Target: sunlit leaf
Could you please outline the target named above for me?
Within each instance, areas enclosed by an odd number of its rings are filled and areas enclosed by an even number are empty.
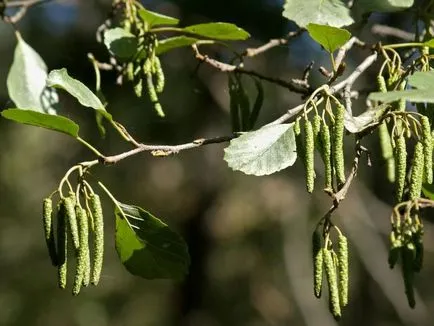
[[[136,37],[132,34],[122,28],[117,27],[115,28],[106,30],[104,34],[104,43],[109,51],[114,55],[119,58],[126,59],[133,57],[136,53],[138,44]]]
[[[92,108],[96,110],[101,113],[105,117],[110,120],[112,116],[106,111],[104,106],[100,100],[89,88],[79,81],[75,79],[70,76],[65,68],[60,69],[51,71],[48,76],[47,83],[50,86],[63,89],[78,100],[81,105]]]
[[[332,53],[346,43],[351,37],[351,33],[344,29],[339,28],[325,25],[321,25],[310,23],[306,27],[310,36],[317,42],[322,45],[324,49],[330,53]]]
[[[71,136],[75,138],[78,136],[79,127],[76,123],[69,119],[65,117],[57,115],[53,115],[30,110],[16,109],[8,109],[2,111],[1,114],[4,118],[20,123],[44,128],[64,133]]]
[[[9,96],[18,108],[54,114],[56,113],[55,107],[58,103],[58,98],[56,90],[46,88],[47,68],[43,60],[35,50],[24,41],[17,32],[17,43],[14,54],[14,58],[7,79],[7,85]]]
[[[233,24],[229,23],[215,22],[217,23],[207,23],[188,26],[183,29],[185,31],[193,34],[212,39],[225,40],[244,40],[250,37],[250,34],[241,28]]]
[[[116,250],[121,261],[130,273],[147,279],[170,278],[179,280],[184,278],[188,271],[190,260],[186,244],[180,236],[169,228],[165,223],[140,207],[119,203],[121,210],[116,208],[115,212],[116,218]]]
[[[156,49],[156,54],[161,54],[176,48],[188,46],[194,44],[198,41],[198,39],[190,37],[184,36],[174,36],[176,37],[172,37],[159,41],[158,46]]]
[[[245,173],[259,176],[271,174],[293,165],[297,157],[295,137],[293,130],[293,124],[276,125],[266,126],[256,131],[246,133],[231,141],[229,146],[225,150],[225,154],[224,159],[232,169],[240,171]]]
[[[348,1],[340,0],[286,0],[284,7],[283,16],[293,21],[301,27],[305,27],[310,23],[340,27],[349,25],[355,22],[351,16],[351,12],[346,3]]]
[[[147,24],[149,28],[160,25],[177,25],[179,22],[179,20],[173,17],[167,16],[154,12],[150,11],[146,9],[142,8],[138,12],[143,21]]]

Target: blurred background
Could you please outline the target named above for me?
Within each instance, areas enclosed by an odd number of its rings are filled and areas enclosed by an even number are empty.
[[[189,276],[182,282],[145,280],[130,275],[118,260],[114,247],[114,213],[109,201],[105,199],[106,246],[103,274],[99,287],[84,288],[78,298],[57,288],[56,269],[51,266],[45,247],[41,219],[41,200],[55,189],[68,168],[80,161],[94,159],[90,152],[66,136],[0,119],[0,325],[130,326],[194,326],[337,325],[328,311],[327,294],[320,301],[314,297],[312,287],[311,234],[317,222],[331,204],[329,197],[321,191],[322,165],[318,159],[316,191],[311,196],[305,192],[303,167],[300,162],[281,172],[267,177],[254,177],[230,170],[223,160],[223,149],[227,144],[212,145],[166,158],[157,158],[147,154],[137,155],[110,167],[98,167],[94,172],[120,201],[141,206],[159,217],[182,234],[188,243],[192,262]],[[390,271],[387,262],[388,238],[393,188],[386,180],[384,162],[379,159],[378,135],[365,138],[364,144],[372,153],[372,168],[363,159],[357,179],[337,212],[335,221],[350,240],[350,302],[343,315],[340,325],[432,325],[434,318],[434,239],[432,211],[425,214],[425,267],[416,277],[417,305],[415,310],[408,308],[399,266]],[[137,99],[129,83],[117,87],[115,73],[104,71],[102,89],[109,103],[108,109],[139,141],[151,144],[178,144],[202,137],[211,137],[230,134],[229,103],[226,75],[206,66],[197,67],[192,51],[187,48],[173,51],[161,57],[168,84],[161,99],[167,118],[159,119],[147,99]],[[66,67],[71,75],[93,88],[95,84],[93,69],[86,57],[90,51],[103,62],[107,57],[105,47],[95,41],[95,30],[106,20],[111,5],[109,0],[83,1],[63,1],[59,0],[31,8],[18,25],[23,37],[44,59],[50,69]],[[180,18],[182,25],[211,21],[233,22],[254,36],[246,42],[234,44],[239,49],[260,45],[272,38],[282,37],[297,27],[281,17],[283,0],[204,1],[200,0],[156,1],[142,1],[148,9]],[[306,34],[287,45],[278,47],[256,58],[246,60],[246,66],[267,75],[287,79],[301,76],[304,68],[312,59],[316,63],[310,81],[316,86],[325,80],[316,70],[322,64],[328,67],[328,57]],[[92,110],[84,110],[70,97],[62,93],[62,113],[80,122],[80,134],[107,155],[119,153],[130,148],[109,130],[105,140],[98,135]],[[301,101],[301,97],[275,85],[264,83],[265,101],[257,126],[270,122]],[[0,22],[0,109],[13,106],[7,95],[6,79],[16,41],[11,26]],[[374,15],[364,28],[356,27],[353,32],[367,42],[379,41],[379,37],[371,34],[371,25],[378,22],[413,32],[412,18],[404,14]],[[354,49],[349,53],[347,73],[368,55],[368,51]],[[357,82],[357,88],[374,87],[375,73],[374,68]],[[353,158],[352,137],[347,137],[347,164]],[[225,55],[217,48],[210,48],[208,53],[224,61]],[[365,101],[362,97],[355,110],[363,110]],[[245,78],[248,89],[255,96],[253,85]]]

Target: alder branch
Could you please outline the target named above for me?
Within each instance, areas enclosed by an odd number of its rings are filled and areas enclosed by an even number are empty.
[[[302,28],[295,31],[288,33],[287,37],[276,39],[272,39],[268,42],[259,47],[255,48],[247,48],[243,54],[242,55],[242,56],[249,57],[253,57],[257,55],[261,54],[275,47],[287,44],[290,40],[297,37],[302,34],[306,30]]]
[[[376,24],[371,28],[371,32],[378,35],[383,36],[390,36],[394,37],[399,38],[406,41],[411,41],[415,40],[415,34],[406,31],[393,27],[388,26],[386,25]]]
[[[310,94],[312,90],[309,86],[299,82],[296,78],[288,82],[284,80],[263,75],[257,72],[250,70],[245,69],[240,66],[228,64],[209,57],[201,53],[196,45],[192,45],[193,50],[196,58],[201,62],[205,63],[222,72],[235,72],[256,77],[262,80],[264,80],[282,87],[296,93],[306,95]]]
[[[135,148],[131,150],[117,155],[101,157],[100,161],[105,164],[114,164],[126,158],[137,154],[143,152],[150,152],[154,156],[167,156],[173,154],[179,153],[180,151],[192,149],[200,147],[205,145],[221,143],[227,142],[239,136],[235,134],[230,136],[224,136],[212,138],[200,138],[188,143],[176,145],[149,145],[141,143]]]
[[[3,4],[3,9],[14,8],[18,8],[18,9],[13,15],[9,16],[4,15],[4,13],[1,14],[3,14],[2,18],[4,21],[13,25],[15,24],[22,19],[25,15],[28,9],[33,6],[49,2],[55,0],[24,0],[22,1],[10,1],[12,2],[6,1],[1,1],[2,6]]]

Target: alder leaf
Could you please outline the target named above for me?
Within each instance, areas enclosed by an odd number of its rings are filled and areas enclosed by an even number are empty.
[[[182,29],[186,32],[212,39],[223,40],[244,40],[250,37],[250,34],[241,28],[231,23],[216,22],[214,23],[207,23],[188,26]]]
[[[330,53],[332,53],[346,43],[351,37],[351,33],[344,29],[339,28],[330,26],[310,23],[306,27],[310,36],[326,50]]]
[[[81,105],[92,108],[96,110],[101,113],[104,117],[110,120],[112,119],[111,115],[106,111],[104,106],[99,98],[86,86],[80,81],[75,79],[70,76],[65,68],[57,70],[53,70],[48,74],[47,84],[54,87],[63,89],[78,100]]]
[[[368,98],[372,100],[380,101],[386,103],[393,102],[402,99],[413,102],[420,103],[434,103],[434,71],[428,71],[426,72],[416,72],[408,78],[407,85],[415,88],[409,89],[397,91],[390,91],[385,93],[381,92],[375,92],[370,94]]]
[[[293,165],[297,157],[295,137],[293,130],[293,124],[282,124],[280,125],[274,125],[266,126],[256,131],[246,133],[231,141],[229,146],[225,150],[224,159],[233,170],[237,170],[249,174],[259,176],[272,174]]]
[[[17,33],[17,44],[15,49],[13,62],[9,71],[7,79],[7,86],[9,96],[15,104],[17,108],[49,113],[55,115],[58,102],[58,97],[56,91],[46,87],[47,72],[47,68],[45,63],[38,53],[29,45],[23,40],[19,33]]]
[[[176,37],[172,37],[159,41],[156,50],[156,54],[158,55],[176,48],[188,46],[196,43],[199,39],[185,36],[174,36]]]
[[[351,15],[350,10],[344,0],[286,0],[284,7],[283,16],[293,21],[301,27],[306,27],[309,23],[313,23],[323,25],[328,25],[336,27],[340,27],[350,25],[355,22]]]
[[[73,137],[76,138],[78,137],[79,126],[71,120],[65,117],[58,115],[53,115],[39,112],[31,110],[17,109],[6,109],[1,112],[1,115],[5,118],[19,123],[24,124],[40,127],[64,133]]]
[[[337,27],[347,26],[357,22],[363,21],[366,17],[366,13],[377,12],[392,12],[404,10],[411,7],[414,1],[412,0],[356,0],[350,10],[348,6],[349,1],[345,0],[285,0],[284,10],[282,15],[288,19],[292,20],[301,27],[305,27],[310,23],[312,23]]]
[[[104,43],[109,51],[114,55],[119,58],[124,59],[128,59],[132,57],[136,54],[137,50],[138,43],[136,37],[132,34],[122,28],[117,27],[115,28],[106,30],[104,34]]]
[[[179,22],[179,20],[173,17],[168,16],[164,15],[142,8],[138,12],[141,18],[148,26],[148,28],[150,28],[154,26],[163,25],[177,25]]]
[[[121,261],[129,272],[134,275],[149,279],[165,279],[169,278],[179,280],[183,279],[188,272],[190,261],[187,246],[183,239],[175,232],[170,229],[165,223],[140,207],[119,203],[115,210],[116,220],[116,226],[115,243],[117,252]]]

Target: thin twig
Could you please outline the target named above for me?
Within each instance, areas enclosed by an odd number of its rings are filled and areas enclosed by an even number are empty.
[[[306,87],[305,85],[293,80],[289,81],[289,82],[281,79],[265,76],[257,72],[250,70],[245,69],[240,66],[228,64],[211,58],[206,55],[200,53],[198,49],[197,45],[193,45],[192,48],[195,54],[195,56],[198,60],[207,64],[222,72],[235,72],[248,75],[253,76],[258,78],[280,86],[286,88],[292,92],[293,92],[305,95],[309,95],[312,91],[310,87]]]
[[[249,57],[253,57],[259,54],[261,54],[275,47],[287,44],[290,40],[297,37],[302,34],[305,30],[306,29],[299,29],[296,31],[290,32],[286,37],[277,39],[272,39],[268,42],[259,47],[255,48],[247,48],[243,54],[242,55],[242,56]]]
[[[406,41],[411,41],[415,40],[415,34],[390,26],[378,24],[376,24],[371,28],[371,32],[378,35],[383,36],[390,36],[402,39]]]
[[[119,154],[111,156],[108,156],[101,158],[101,161],[106,164],[114,164],[126,158],[142,152],[151,152],[155,156],[167,156],[171,154],[175,154],[181,151],[195,148],[210,144],[214,144],[227,142],[238,136],[236,135],[229,136],[225,136],[205,139],[205,138],[198,139],[188,143],[176,145],[153,145],[139,144],[139,146],[129,151]]]

